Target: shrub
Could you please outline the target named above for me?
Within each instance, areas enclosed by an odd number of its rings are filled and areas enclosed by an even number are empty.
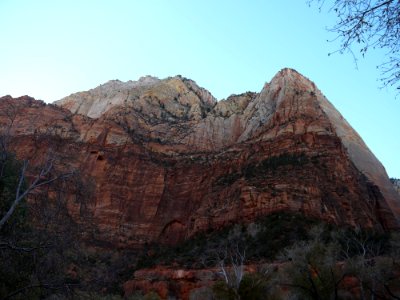
[[[278,212],[261,218],[250,224],[236,224],[217,231],[213,231],[209,233],[200,233],[176,246],[172,247],[157,245],[148,245],[143,253],[138,260],[136,269],[146,268],[161,264],[166,265],[177,264],[183,267],[192,268],[197,268],[210,267],[215,265],[215,260],[212,256],[212,251],[220,248],[233,236],[239,234],[244,245],[246,245],[246,260],[261,260],[259,259],[272,260],[285,247],[289,246],[296,241],[307,239],[307,233],[312,226],[320,222],[306,217],[300,214]],[[153,255],[148,255],[149,251]]]
[[[189,296],[189,300],[212,300],[214,299],[213,294],[213,289],[208,287],[201,287],[203,288],[198,288],[191,291]]]
[[[216,299],[221,300],[234,300],[238,299],[255,300],[261,300],[265,299],[268,294],[270,287],[269,278],[258,273],[252,273],[250,274],[245,274],[241,282],[238,290],[228,286],[224,281],[220,281],[216,282],[213,286],[213,293]]]
[[[233,288],[231,288],[223,281],[217,281],[213,286],[213,293],[214,295],[216,300],[233,300],[240,299],[238,295]]]
[[[243,278],[239,288],[239,294],[242,299],[254,300],[258,300],[265,299],[269,289],[269,284],[267,278],[258,273],[254,273],[252,274],[246,274]]]
[[[143,300],[161,300],[161,299],[157,293],[153,292],[150,292],[146,294],[143,298]]]

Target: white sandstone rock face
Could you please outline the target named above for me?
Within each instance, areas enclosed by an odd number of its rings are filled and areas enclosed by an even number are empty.
[[[54,102],[54,104],[68,109],[73,113],[85,115],[91,118],[99,118],[110,110],[119,107],[131,107],[150,116],[160,118],[163,110],[165,114],[180,118],[186,118],[201,119],[204,115],[204,111],[209,111],[216,104],[216,100],[209,91],[200,87],[193,81],[182,77],[178,75],[161,80],[155,77],[147,76],[141,78],[137,81],[122,82],[118,80],[112,80],[89,91],[76,93]]]
[[[150,76],[140,77],[139,81],[130,81],[124,82],[117,80],[112,80],[95,88],[85,92],[80,92],[76,93],[54,102],[57,105],[69,109],[71,112],[81,114],[93,118],[97,118],[109,110],[109,109],[118,105],[123,105],[131,97],[140,93],[145,89],[161,81],[158,78]]]

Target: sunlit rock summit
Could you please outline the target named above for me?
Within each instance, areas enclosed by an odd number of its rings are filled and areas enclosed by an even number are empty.
[[[148,76],[135,81],[111,81],[91,90],[70,95],[50,105],[26,97],[15,99],[4,97],[0,99],[0,111],[6,111],[12,105],[16,116],[11,131],[13,147],[20,157],[27,158],[31,155],[44,155],[51,148],[53,152],[63,156],[64,168],[71,166],[79,170],[82,177],[91,187],[90,200],[87,204],[96,230],[90,233],[98,240],[110,245],[137,247],[152,242],[175,243],[202,231],[218,229],[237,222],[250,222],[261,216],[278,211],[298,212],[339,225],[390,228],[399,228],[400,199],[381,164],[354,130],[311,81],[292,69],[283,69],[257,93],[249,92],[218,101],[206,90],[198,86],[194,81],[178,76],[161,80]],[[69,207],[72,216],[77,216],[82,205],[71,200]],[[1,114],[0,121],[4,127],[8,119]]]

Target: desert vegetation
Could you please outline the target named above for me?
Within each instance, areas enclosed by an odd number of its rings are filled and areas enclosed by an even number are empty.
[[[185,268],[216,268],[220,280],[214,284],[209,294],[210,299],[398,299],[400,295],[398,288],[400,283],[398,274],[400,270],[398,245],[400,241],[400,237],[397,232],[385,232],[379,229],[339,228],[299,214],[280,212],[262,218],[251,224],[236,225],[217,232],[204,233],[186,241],[177,247],[166,248],[161,246],[153,247],[151,256],[145,255],[139,259],[137,268],[146,268],[161,265],[179,266]],[[253,266],[252,271],[246,271],[245,266]],[[194,290],[194,299],[198,299]]]

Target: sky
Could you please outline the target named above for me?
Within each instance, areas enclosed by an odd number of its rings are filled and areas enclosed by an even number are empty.
[[[57,0],[0,0],[0,96],[7,95],[17,96],[28,95],[49,103],[76,92],[93,88],[112,79],[135,80],[147,75],[163,78],[180,74],[195,81],[201,86],[207,89],[218,99],[248,91],[258,92],[281,69],[287,67],[295,69],[313,81],[356,130],[385,167],[390,177],[400,178],[400,139],[398,134],[400,127],[400,100],[394,88],[380,88],[379,72],[376,68],[385,58],[385,50],[372,50],[355,64],[353,56],[349,54],[327,55],[339,48],[338,41],[332,41],[336,37],[326,29],[335,23],[336,18],[327,8],[320,12],[316,6],[309,7],[306,0],[140,0],[84,0]]]

